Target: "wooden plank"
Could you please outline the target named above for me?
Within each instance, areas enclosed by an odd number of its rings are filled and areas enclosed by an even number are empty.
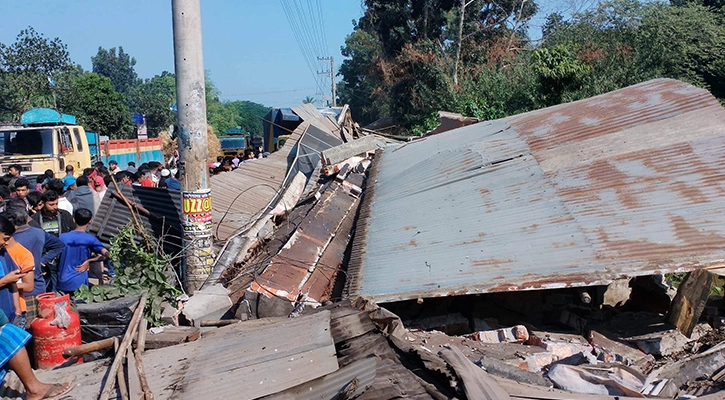
[[[184,343],[196,341],[200,336],[200,330],[198,327],[176,326],[165,326],[163,332],[155,334],[147,334],[145,338],[145,349],[157,349]]]
[[[472,363],[457,347],[453,346],[448,348],[444,348],[440,353],[442,357],[454,370],[463,383],[464,391],[468,399],[495,400],[505,400],[511,398],[507,392],[499,385],[497,381],[481,368]]]
[[[134,400],[141,399],[143,395],[141,388],[138,372],[134,355],[129,352],[127,355],[127,365],[129,385],[128,386],[130,398]]]
[[[690,336],[702,313],[706,304],[715,275],[706,269],[700,269],[688,273],[678,288],[677,293],[671,305],[667,320],[686,336]]]

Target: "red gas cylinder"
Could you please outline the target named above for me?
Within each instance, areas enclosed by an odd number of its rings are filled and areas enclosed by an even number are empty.
[[[54,293],[44,293],[37,296],[38,317],[31,323],[31,329],[34,340],[35,348],[35,352],[38,368],[44,369],[54,367],[61,364],[66,361],[62,354],[64,350],[73,347],[78,346],[82,344],[81,338],[80,321],[79,315],[71,310],[70,303],[70,295],[58,296]],[[64,301],[66,302],[65,310],[70,317],[70,323],[66,329],[49,324],[56,318],[55,305]]]

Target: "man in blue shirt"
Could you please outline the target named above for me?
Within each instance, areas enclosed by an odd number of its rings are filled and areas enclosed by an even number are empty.
[[[62,254],[59,265],[58,290],[65,293],[73,293],[83,284],[88,284],[88,272],[91,263],[105,260],[108,256],[108,252],[100,241],[93,235],[86,232],[87,227],[92,223],[92,214],[91,210],[84,208],[80,208],[74,211],[74,220],[76,225],[76,229],[72,231],[61,235],[60,240],[65,243],[66,247]]]
[[[74,175],[74,169],[73,165],[68,164],[70,165],[66,165],[65,170],[66,174],[62,179],[62,181],[64,185],[63,190],[66,191],[73,185],[76,183],[76,179]]]
[[[178,179],[181,171],[177,171],[176,174],[173,174],[167,178],[165,182],[168,189],[172,190],[176,190],[180,191],[181,189],[181,184],[179,180]]]

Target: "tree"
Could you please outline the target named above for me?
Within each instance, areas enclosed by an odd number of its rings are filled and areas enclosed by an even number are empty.
[[[118,54],[115,47],[107,50],[102,47],[99,47],[97,54],[91,58],[93,66],[93,72],[109,78],[117,92],[128,95],[132,89],[139,83],[137,75],[134,68],[136,62],[135,58],[124,52],[123,47],[118,47]]]
[[[123,101],[123,96],[114,89],[110,79],[95,73],[87,72],[69,78],[68,90],[61,91],[58,97],[58,107],[59,111],[77,116],[79,124],[89,131],[95,131],[102,135],[106,135],[114,139],[133,137],[134,130],[130,111]]]
[[[176,103],[175,75],[167,71],[165,71],[147,80],[133,88],[127,97],[127,103],[132,112],[146,115],[145,116],[148,132],[151,137],[155,137],[160,131],[168,129],[168,127],[176,122],[176,113],[171,109],[171,105]]]
[[[54,100],[52,89],[56,75],[71,68],[72,64],[65,44],[58,38],[50,40],[35,31],[31,26],[20,32],[13,44],[7,45],[0,43],[0,113],[4,113],[6,118],[17,120],[23,112],[35,106],[53,106]]]
[[[304,100],[303,98],[303,104],[312,104],[317,100],[314,97],[310,96],[306,96]]]
[[[343,80],[338,87],[341,100],[349,104],[357,119],[364,124],[390,115],[406,128],[418,127],[416,131],[425,130],[431,123],[431,114],[444,108],[454,112],[460,104],[459,99],[472,97],[461,93],[464,88],[475,90],[469,83],[485,70],[508,62],[508,54],[515,58],[519,47],[526,43],[527,22],[537,11],[536,2],[529,0],[507,0],[497,1],[475,0],[463,3],[459,0],[425,0],[421,1],[403,0],[365,0],[365,14],[354,24],[354,30],[346,39],[342,52],[346,58],[339,69]]]

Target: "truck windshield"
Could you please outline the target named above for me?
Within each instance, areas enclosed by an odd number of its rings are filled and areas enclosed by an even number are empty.
[[[28,155],[53,154],[53,128],[46,128],[42,129],[5,130],[0,131],[0,150],[3,155]]]

